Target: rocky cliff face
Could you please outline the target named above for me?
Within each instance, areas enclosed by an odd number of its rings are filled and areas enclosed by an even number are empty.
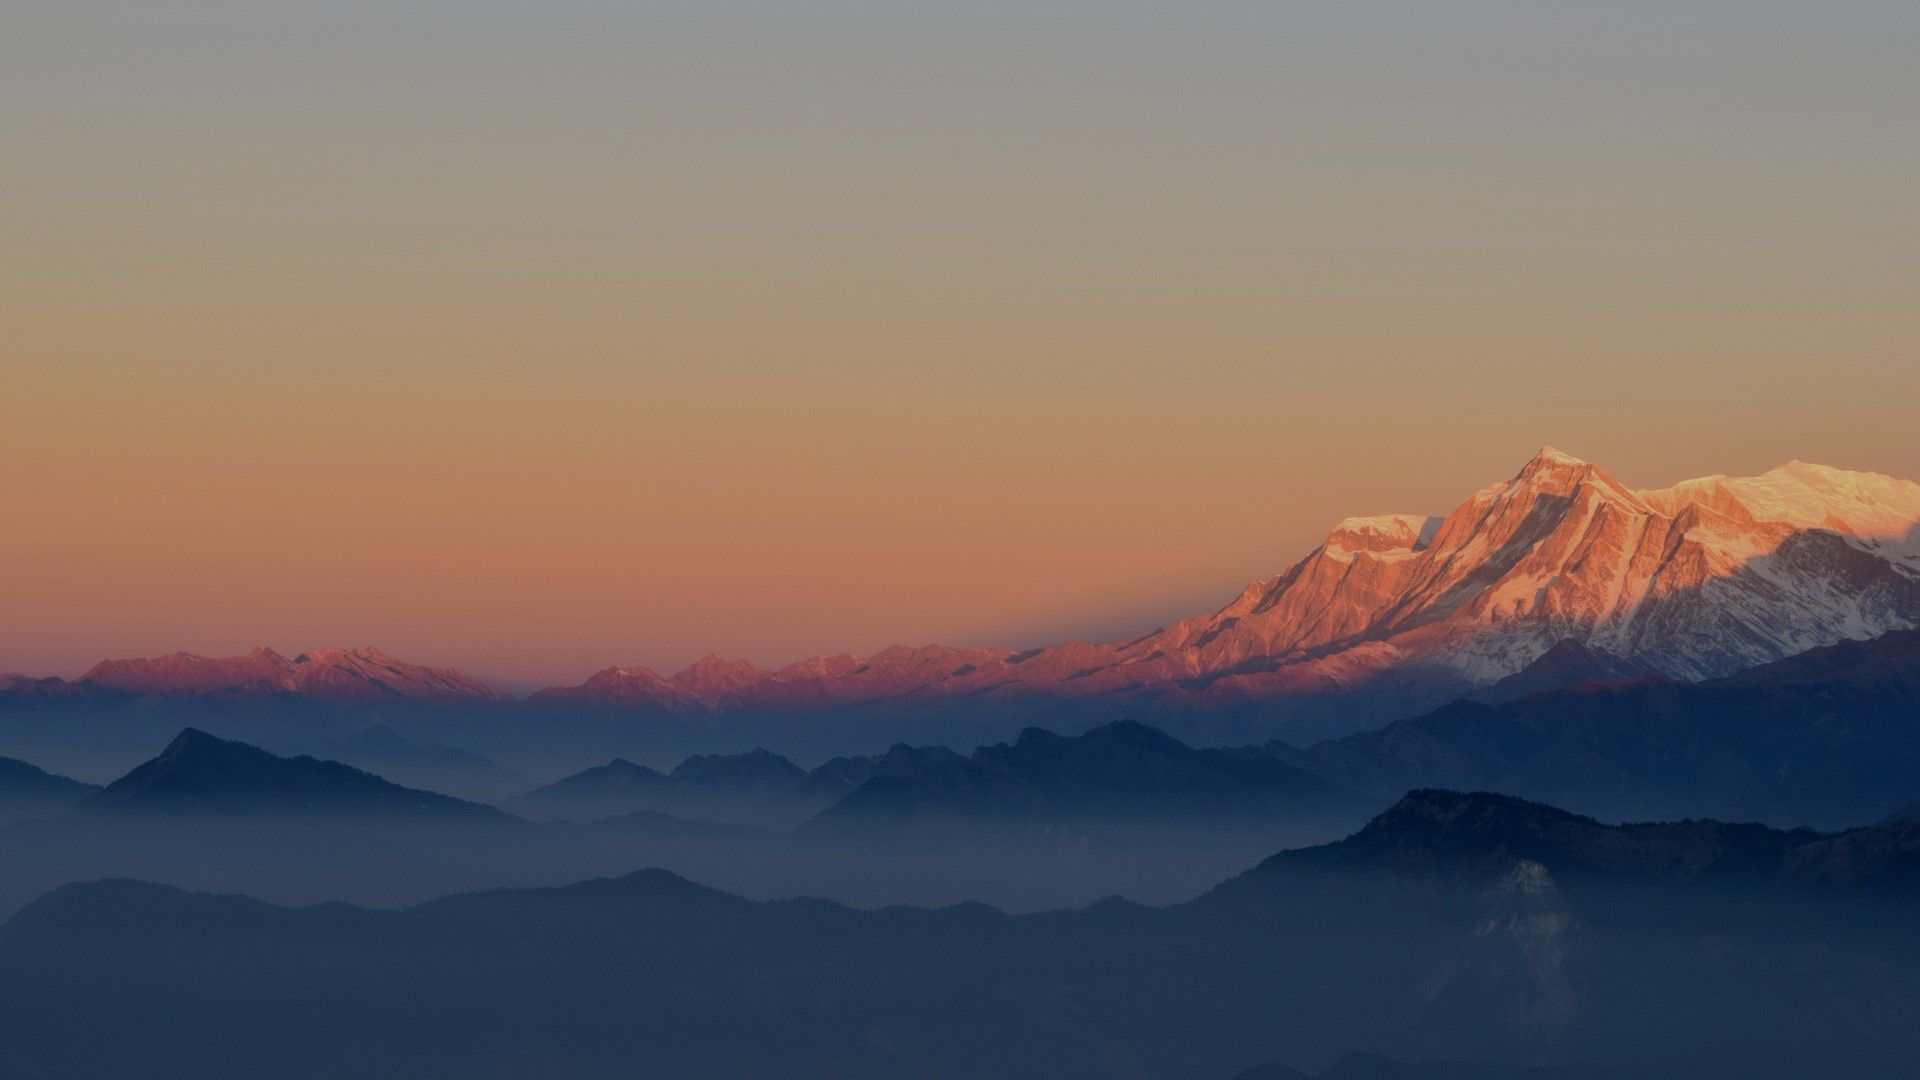
[[[1423,662],[1480,686],[1515,673],[1564,640],[1575,640],[1673,677],[1715,676],[1846,637],[1864,637],[1912,626],[1920,615],[1920,564],[1910,538],[1920,521],[1920,484],[1796,463],[1752,479],[1709,478],[1658,491],[1631,492],[1596,466],[1546,448],[1510,479],[1480,491],[1417,537],[1408,518],[1358,520],[1402,522],[1401,528],[1360,534],[1343,522],[1324,545],[1282,576],[1250,588],[1224,610],[1156,634],[1123,653],[1123,662],[1145,651],[1188,656],[1197,671],[1259,675],[1298,663],[1314,664],[1372,642],[1390,646],[1373,657],[1378,665]]]
[[[637,666],[607,668],[579,685],[534,694],[535,707],[696,716],[870,708],[891,714],[929,706],[965,709],[1073,699],[1162,714],[1225,715],[1285,699],[1296,722],[1318,701],[1335,720],[1296,725],[1295,736],[1333,734],[1411,714],[1535,668],[1515,686],[1549,689],[1556,670],[1696,679],[1722,675],[1826,644],[1920,626],[1920,484],[1796,462],[1750,478],[1708,477],[1649,492],[1629,489],[1597,466],[1546,447],[1513,476],[1476,492],[1446,515],[1396,514],[1344,519],[1313,552],[1276,577],[1252,583],[1224,607],[1121,642],[1027,650],[896,646],[870,656],[822,656],[772,670],[710,656],[670,676]],[[501,695],[458,672],[403,663],[373,649],[316,651],[291,658],[260,648],[242,657],[212,659],[186,654],[97,665],[81,685],[134,695],[292,694],[346,702],[487,700]],[[45,699],[66,686],[15,679],[6,700]],[[1579,649],[1579,663],[1565,663],[1568,642]]]
[[[1618,669],[1693,679],[1720,675],[1829,643],[1920,625],[1920,484],[1796,462],[1754,478],[1709,477],[1654,491],[1632,491],[1591,463],[1546,447],[1512,477],[1477,492],[1443,517],[1403,514],[1350,518],[1336,525],[1323,544],[1278,577],[1251,584],[1223,608],[1126,641],[1028,651],[897,647],[868,658],[823,657],[771,672],[709,660],[665,681],[709,707],[845,704],[958,697],[1152,695],[1157,701],[1203,705],[1342,690],[1389,676],[1425,682],[1448,694],[1489,685],[1521,671],[1563,642],[1575,642]]]

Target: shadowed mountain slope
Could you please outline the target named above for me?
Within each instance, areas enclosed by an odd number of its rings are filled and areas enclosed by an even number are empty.
[[[1267,751],[1339,784],[1387,798],[1417,786],[1499,790],[1613,819],[1701,817],[1836,827],[1879,819],[1920,792],[1920,631],[1896,631],[1874,640],[1831,645],[1722,679],[1695,684],[1650,680],[1571,687],[1497,705],[1460,701],[1428,715],[1302,749],[1275,743]]]

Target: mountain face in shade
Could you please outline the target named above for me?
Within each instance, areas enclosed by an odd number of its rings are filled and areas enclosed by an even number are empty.
[[[1510,478],[1481,490],[1444,516],[1397,514],[1345,519],[1308,556],[1277,577],[1251,584],[1222,609],[1122,642],[1028,650],[894,647],[870,657],[822,657],[770,671],[710,659],[670,678],[639,668],[611,668],[578,687],[544,691],[536,701],[705,713],[806,708],[976,706],[1034,698],[1138,701],[1160,711],[1231,709],[1262,701],[1372,695],[1407,713],[1533,670],[1500,697],[1618,673],[1655,673],[1678,679],[1712,678],[1821,645],[1920,625],[1920,484],[1796,462],[1753,478],[1708,477],[1657,490],[1629,490],[1597,466],[1547,447]]]
[[[1909,825],[1829,836],[1709,822],[1619,828],[1507,797],[1426,791],[1406,797],[1347,841],[1277,855],[1191,903],[1160,909],[1107,900],[1084,909],[1013,917],[981,905],[861,910],[819,900],[749,901],[655,870],[557,888],[489,891],[388,911],[333,904],[294,908],[119,880],[61,886],[0,924],[0,1029],[28,1075],[186,1077],[629,1077],[636,1061],[663,1075],[717,1077],[997,1076],[1017,1080],[1234,1075],[1258,1062],[1342,1063],[1324,1077],[1631,1077],[1688,1080],[1904,1075],[1920,1049],[1920,1031],[1904,1021],[1920,1003],[1920,943],[1910,915],[1920,892],[1920,839]],[[1395,1069],[1375,1055],[1474,1062],[1459,1070]]]
[[[48,773],[29,763],[0,756],[0,823],[32,817],[46,816],[66,810],[100,789],[95,785]]]
[[[290,659],[269,648],[257,648],[240,657],[213,658],[183,652],[155,658],[102,661],[80,677],[77,685],[138,697],[240,699],[285,695],[316,701],[359,704],[484,702],[505,700],[505,696],[481,682],[450,669],[437,669],[401,661],[375,648],[350,649],[328,648],[301,653]]]
[[[347,765],[305,757],[283,758],[243,743],[221,739],[190,728],[183,731],[159,756],[147,761],[76,806],[74,812],[90,815],[172,815],[391,816],[421,818],[506,819],[497,810],[437,794],[402,787]]]
[[[1268,752],[1338,784],[1386,798],[1415,787],[1446,786],[1497,790],[1619,820],[1702,817],[1835,827],[1876,821],[1920,791],[1920,631],[1897,631],[1874,640],[1831,645],[1722,679],[1695,683],[1649,680],[1576,686],[1493,705],[1462,700],[1415,719],[1299,749],[1276,743]]]

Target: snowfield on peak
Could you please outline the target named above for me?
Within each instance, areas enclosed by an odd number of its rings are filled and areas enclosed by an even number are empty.
[[[1194,738],[1320,737],[1374,726],[1526,674],[1512,685],[1639,674],[1694,680],[1724,675],[1822,645],[1920,627],[1920,484],[1796,461],[1753,477],[1707,476],[1658,489],[1632,490],[1593,464],[1549,446],[1510,477],[1478,490],[1444,515],[1400,513],[1345,518],[1314,549],[1278,575],[1251,583],[1223,607],[1120,641],[1026,649],[929,645],[806,659],[773,670],[710,655],[669,676],[634,665],[605,668],[579,685],[544,689],[523,703],[532,709],[681,717],[703,724],[814,713],[892,725],[909,716],[1045,715],[1055,724],[1147,717]],[[57,680],[15,680],[13,699],[65,699],[89,686],[131,695],[184,694],[224,698],[290,695],[346,702],[474,702],[504,697],[460,672],[404,663],[376,650],[317,650],[291,659],[263,648],[241,657],[211,659],[188,654],[100,664],[74,685]]]
[[[896,647],[868,657],[816,658],[773,671],[730,666],[726,680],[672,678],[702,709],[919,705],[1021,699],[1085,700],[1140,712],[1193,711],[1270,704],[1269,715],[1297,714],[1304,699],[1340,701],[1382,692],[1406,709],[1434,704],[1514,676],[1563,642],[1577,642],[1602,672],[1634,671],[1690,679],[1721,675],[1820,645],[1920,625],[1920,485],[1894,478],[1795,462],[1754,477],[1711,476],[1655,490],[1631,490],[1595,465],[1548,446],[1507,479],[1477,491],[1444,516],[1405,513],[1350,517],[1335,524],[1321,545],[1277,577],[1251,583],[1224,607],[1124,641],[1027,650]],[[1361,727],[1381,717],[1359,708],[1345,723]],[[559,695],[590,696],[592,682]]]

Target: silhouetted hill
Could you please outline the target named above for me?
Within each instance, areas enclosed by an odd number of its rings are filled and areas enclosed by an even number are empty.
[[[924,773],[936,773],[945,769],[963,766],[966,760],[964,755],[943,746],[917,747],[897,742],[883,754],[835,757],[811,771],[808,780],[809,788],[838,797],[877,777],[905,778]]]
[[[602,766],[592,767],[504,801],[501,805],[512,813],[535,819],[556,818],[579,821],[590,821],[647,808],[667,785],[665,773],[617,757]]]
[[[619,758],[507,800],[501,806],[517,814],[538,819],[561,819],[586,822],[644,811],[760,826],[791,825],[825,804],[836,792],[820,792],[808,786],[808,773],[780,755],[759,748],[744,754],[693,756],[666,774]]]
[[[1558,876],[1575,875],[1643,881],[1790,884],[1829,887],[1909,887],[1920,862],[1920,825],[1902,822],[1831,834],[1707,820],[1611,825],[1545,805],[1492,792],[1412,791],[1349,838],[1317,847],[1279,853],[1219,891],[1233,891],[1298,868],[1383,871],[1402,876],[1452,875],[1463,878],[1504,873],[1520,862],[1539,863]]]
[[[306,757],[283,758],[244,743],[221,739],[189,727],[159,754],[74,807],[77,814],[321,815],[385,815],[427,818],[505,819],[497,810],[430,792],[405,788],[345,764]]]
[[[1150,726],[1121,720],[1071,738],[1031,727],[1012,743],[980,747],[969,759],[948,753],[894,751],[869,779],[807,824],[810,832],[883,829],[903,833],[932,826],[961,824],[1023,826],[1098,822],[1185,826],[1206,822],[1270,822],[1290,815],[1318,819],[1366,813],[1369,802],[1275,758],[1192,748]]]
[[[1269,752],[1333,782],[1386,798],[1419,786],[1497,790],[1613,819],[1704,817],[1835,827],[1875,820],[1920,792],[1920,631],[1898,631],[1876,639],[1829,646],[1704,684],[1646,681],[1576,686],[1496,705],[1462,701],[1416,719],[1303,749],[1272,743]]]
[[[339,738],[309,740],[295,748],[321,759],[343,762],[406,786],[455,794],[478,801],[495,798],[526,789],[527,777],[504,769],[487,757],[457,747],[408,739],[384,722],[372,724]]]
[[[69,808],[100,789],[95,785],[48,773],[27,762],[0,756],[0,822],[54,814]]]
[[[1556,644],[1526,667],[1469,696],[1474,700],[1496,703],[1515,700],[1529,695],[1590,682],[1610,682],[1634,679],[1649,675],[1651,669],[1575,639],[1566,639]]]
[[[1322,1078],[1562,1080],[1625,1076],[1697,1080],[1900,1075],[1920,1051],[1920,946],[1910,830],[1867,828],[1833,837],[1709,823],[1619,828],[1508,797],[1420,791],[1344,842],[1283,854],[1193,903],[1158,909],[1111,901],[1074,911],[1014,917],[980,905],[859,910],[820,900],[748,901],[657,870],[556,888],[485,891],[398,910],[291,908],[119,881],[63,886],[0,925],[0,1025],[16,1058],[51,1075],[177,1077],[624,1077],[635,1073],[713,1077],[987,1076],[1057,1080],[1100,1077],[1231,1076],[1259,1061],[1333,1062]],[[1844,840],[1857,854],[1843,875],[1821,853]]]
[[[1907,823],[1920,823],[1920,802],[1915,802],[1900,807],[1883,819],[1883,824]]]
[[[786,792],[806,778],[806,772],[784,757],[764,749],[756,749],[747,753],[730,755],[696,755],[685,760],[668,775],[681,785],[706,787],[739,792]]]

